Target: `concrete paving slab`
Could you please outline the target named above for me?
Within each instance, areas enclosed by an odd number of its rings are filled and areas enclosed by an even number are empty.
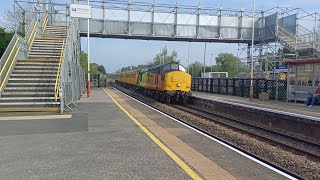
[[[159,113],[154,111],[150,113],[150,109],[139,103],[119,93],[116,93],[126,101],[124,102],[139,111],[147,114],[146,116],[153,120],[156,124],[160,126],[198,152],[225,170],[238,179],[286,179],[285,177],[275,172],[270,170],[259,164],[227,148],[216,142],[211,140],[188,128],[174,121],[169,118],[164,116]],[[195,157],[194,153],[189,152],[185,151],[184,153],[191,157],[194,157],[196,161],[200,161],[199,157]],[[210,173],[205,169],[201,172],[206,173]],[[202,166],[207,167],[203,163]],[[172,144],[171,148],[175,147]],[[214,176],[211,177],[214,179]]]
[[[145,135],[103,92],[102,89],[92,89],[92,93],[90,98],[84,98],[76,104],[80,107],[71,114],[81,120],[88,118],[88,131],[76,132],[51,133],[14,135],[0,136],[0,173],[1,179],[7,180],[22,179],[129,179],[191,179],[176,163]]]

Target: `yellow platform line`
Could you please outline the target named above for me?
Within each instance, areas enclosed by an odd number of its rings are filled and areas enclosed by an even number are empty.
[[[197,173],[196,173],[182,160],[172,151],[166,146],[157,138],[145,127],[134,117],[119,104],[104,88],[103,90],[122,111],[139,127],[149,138],[153,141],[170,157],[193,179],[201,179],[198,175]]]
[[[45,115],[41,116],[14,116],[0,117],[0,121],[13,120],[41,120],[58,119],[69,119],[73,116],[71,115]]]

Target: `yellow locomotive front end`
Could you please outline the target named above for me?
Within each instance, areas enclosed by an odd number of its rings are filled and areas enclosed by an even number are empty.
[[[192,92],[191,91],[191,75],[188,74],[188,73],[180,71],[173,71],[171,72],[167,72],[169,73],[165,74],[165,85],[164,90],[167,91],[178,91],[188,93]]]
[[[188,101],[188,97],[191,96],[191,75],[187,73],[185,68],[180,64],[175,62],[171,63],[169,63],[159,68],[160,72],[161,80],[159,84],[160,84],[160,89],[164,92],[166,96],[167,102],[171,101],[173,99],[178,102],[182,103],[186,103]]]

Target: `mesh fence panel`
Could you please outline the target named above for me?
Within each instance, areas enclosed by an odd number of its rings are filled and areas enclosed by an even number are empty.
[[[222,78],[214,78],[210,79],[206,78],[192,78],[192,90],[195,91],[205,92],[217,94],[231,95],[243,97],[250,97],[250,79]],[[269,98],[273,100],[286,100],[287,96],[287,81],[283,80],[275,80],[257,79],[253,79],[253,98],[259,98],[259,93],[265,92],[269,94]]]

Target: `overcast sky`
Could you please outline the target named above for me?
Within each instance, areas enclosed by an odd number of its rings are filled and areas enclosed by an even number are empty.
[[[126,40],[116,39],[108,39],[90,38],[91,48],[91,57],[92,61],[105,66],[107,72],[113,72],[124,66],[143,64],[151,62],[155,54],[159,52],[161,47],[167,46],[169,51],[176,50],[178,53],[178,57],[185,66],[186,64],[188,46],[190,46],[190,62],[199,61],[203,62],[203,55],[204,43],[173,42],[161,41]],[[299,7],[311,13],[320,11],[320,0],[256,0],[256,9],[260,10],[264,9],[265,10],[276,6],[289,7]],[[198,5],[199,3],[203,6],[216,7],[222,6],[226,8],[248,9],[252,9],[252,0],[179,0],[179,4],[194,5]],[[237,55],[237,44],[208,43],[206,56],[207,64],[210,64],[211,54],[215,57],[221,52],[228,52]],[[12,8],[13,0],[0,0],[0,10],[1,16],[7,9]],[[82,50],[87,51],[86,38],[82,38],[81,43]],[[175,0],[153,0],[157,3],[175,3]],[[70,1],[58,0],[52,0],[55,2],[61,2],[65,3]],[[145,0],[138,0],[140,1],[153,2]]]

